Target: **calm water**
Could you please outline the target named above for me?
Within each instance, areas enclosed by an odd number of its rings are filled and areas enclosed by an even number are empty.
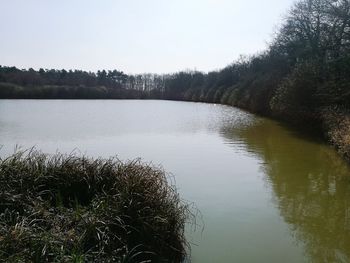
[[[177,185],[183,198],[195,203],[201,212],[204,231],[188,229],[189,239],[192,243],[192,262],[350,262],[350,169],[342,159],[329,147],[301,136],[273,121],[261,118],[230,107],[196,103],[157,101],[14,101],[1,100],[0,105],[0,143],[3,147],[0,152],[2,156],[12,153],[16,144],[26,148],[34,145],[48,153],[79,151],[88,155],[108,157],[114,155],[124,160],[140,157],[145,161],[160,164],[175,176]]]

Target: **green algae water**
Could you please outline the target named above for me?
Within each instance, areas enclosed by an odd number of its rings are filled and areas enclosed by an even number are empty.
[[[198,225],[189,225],[187,231],[188,240],[192,245],[190,262],[350,262],[350,168],[333,149],[319,141],[314,140],[271,120],[255,116],[235,108],[210,104],[162,101],[138,101],[120,100],[108,101],[90,100],[86,101],[56,100],[0,100],[0,155],[4,157],[12,153],[16,147],[28,148],[33,146],[47,153],[64,152],[76,152],[97,157],[117,156],[123,160],[139,157],[146,161],[161,165],[172,175],[182,198],[195,203],[201,214],[197,219]]]

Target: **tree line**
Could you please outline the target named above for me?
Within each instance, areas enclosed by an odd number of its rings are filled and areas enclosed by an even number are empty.
[[[260,113],[292,117],[316,117],[321,108],[335,106],[349,108],[350,102],[350,2],[346,0],[303,0],[294,4],[286,16],[282,25],[266,51],[260,54],[248,57],[244,57],[221,70],[205,74],[198,72],[183,72],[175,74],[166,79],[165,86],[165,97],[171,99],[179,99],[227,104],[244,108]]]
[[[221,70],[207,73],[192,71],[185,71],[166,75],[150,74],[129,75],[117,70],[101,70],[96,73],[77,70],[47,70],[41,69],[37,71],[32,69],[22,70],[12,67],[0,67],[1,97],[6,97],[6,89],[4,83],[17,85],[17,92],[22,87],[66,87],[95,88],[99,87],[100,92],[115,93],[113,98],[118,98],[117,94],[132,97],[136,94],[138,98],[154,98],[211,102],[228,104],[249,109],[256,112],[281,114],[314,112],[319,107],[338,105],[349,107],[350,99],[349,81],[350,77],[350,5],[348,0],[302,0],[295,3],[289,11],[274,38],[265,52],[253,56],[243,57]],[[138,91],[134,93],[129,90]]]
[[[79,70],[69,70],[41,69],[37,70],[31,69],[20,69],[13,67],[0,66],[0,98],[25,98],[72,99],[76,99],[80,98],[85,99],[127,98],[137,96],[135,91],[124,91],[123,86],[128,76],[121,71],[113,70],[103,70],[96,73]]]

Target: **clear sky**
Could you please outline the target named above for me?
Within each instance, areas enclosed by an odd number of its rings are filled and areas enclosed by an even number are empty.
[[[0,0],[0,65],[15,66],[22,68],[34,68],[79,69],[95,71],[99,69],[118,69],[128,73],[142,73],[146,72],[159,73],[173,72],[186,69],[194,69],[206,71],[222,68],[236,59],[242,54],[253,54],[265,49],[267,42],[271,40],[274,31],[293,2],[292,0],[97,0]]]

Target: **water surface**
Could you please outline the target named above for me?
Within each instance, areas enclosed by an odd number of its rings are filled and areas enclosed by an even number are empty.
[[[26,148],[34,146],[47,153],[76,151],[93,156],[107,157],[116,155],[123,160],[141,157],[144,161],[159,164],[175,176],[177,186],[183,198],[195,203],[202,214],[204,231],[188,229],[188,237],[192,244],[192,262],[350,262],[350,168],[330,147],[295,132],[274,121],[258,117],[234,108],[221,105],[164,101],[139,101],[117,100],[112,101],[8,100],[0,100],[0,135],[1,155],[5,156],[13,152],[16,145]]]

